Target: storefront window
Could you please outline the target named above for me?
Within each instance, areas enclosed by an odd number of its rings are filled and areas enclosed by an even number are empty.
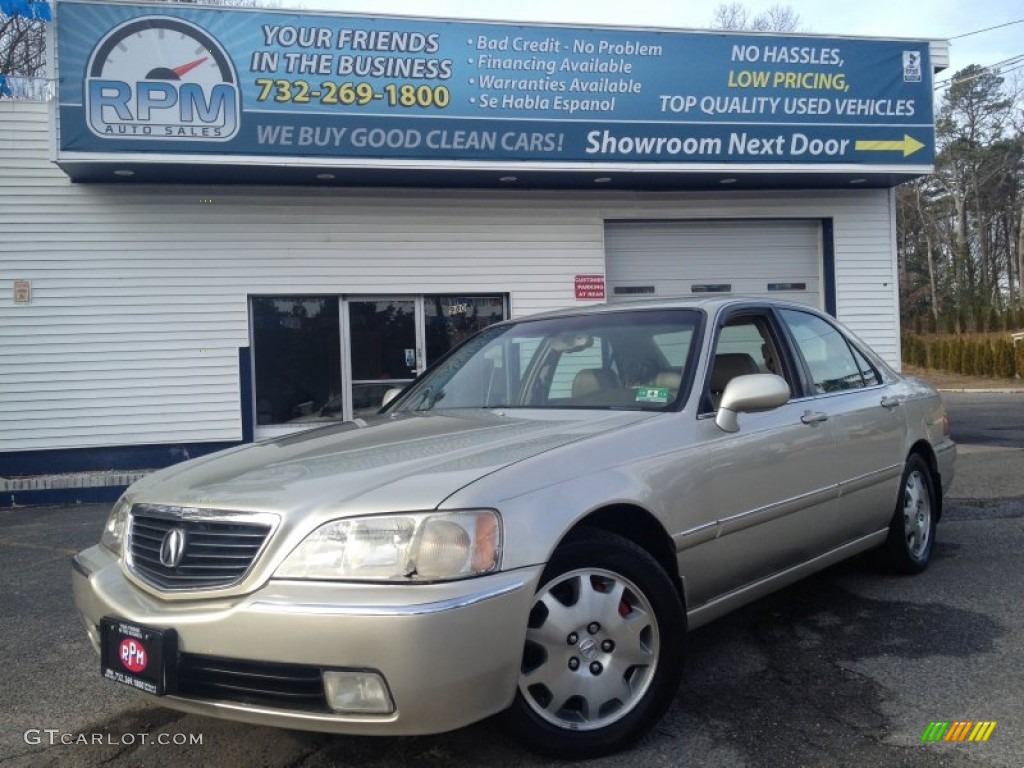
[[[502,296],[317,296],[253,297],[251,304],[253,334],[256,426],[291,424],[300,425],[346,418],[366,418],[378,412],[386,390],[406,385],[427,366],[477,331],[505,318],[506,299]],[[343,338],[341,327],[348,326]]]
[[[337,403],[340,412],[341,380],[339,322],[339,300],[335,297],[256,297],[252,299],[255,384],[256,423],[260,425],[291,422],[321,411],[333,401]]]
[[[425,317],[427,362],[432,363],[470,336],[505,317],[505,302],[502,296],[468,296],[434,295],[424,297],[424,313]]]

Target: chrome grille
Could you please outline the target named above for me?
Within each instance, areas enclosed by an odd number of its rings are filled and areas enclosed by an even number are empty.
[[[241,581],[248,572],[268,539],[273,527],[271,516],[136,504],[131,513],[127,544],[129,569],[142,580],[161,589],[172,590],[190,590],[228,587]],[[161,562],[161,548],[168,533],[177,528],[184,534],[184,547],[180,562],[172,567]]]

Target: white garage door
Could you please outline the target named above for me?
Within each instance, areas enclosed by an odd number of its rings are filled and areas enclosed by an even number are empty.
[[[823,308],[821,243],[820,222],[811,220],[720,220],[716,221],[687,221],[607,222],[606,227],[606,278],[609,301],[676,296],[697,296],[724,293],[783,298]]]

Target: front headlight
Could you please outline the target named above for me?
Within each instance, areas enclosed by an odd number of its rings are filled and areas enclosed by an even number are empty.
[[[500,517],[495,510],[470,510],[466,511],[435,513],[416,513],[343,519],[324,524],[307,536],[276,571],[277,578],[341,580],[394,581],[441,581],[476,576],[496,571],[500,565],[501,543]]]
[[[127,519],[131,504],[123,495],[114,506],[105,524],[100,543],[116,555],[120,556],[122,552],[122,547]]]

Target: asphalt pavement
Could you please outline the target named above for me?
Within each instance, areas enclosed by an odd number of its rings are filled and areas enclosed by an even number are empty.
[[[1024,533],[1024,395],[946,394],[960,451],[957,475],[939,531],[935,560],[922,576],[886,576],[861,557],[818,574],[694,632],[690,638],[686,677],[665,720],[634,750],[587,764],[605,766],[1024,766],[1024,614],[1020,611]],[[4,672],[0,695],[0,764],[15,766],[179,766],[254,765],[277,766],[536,766],[554,764],[521,750],[492,720],[439,736],[398,738],[341,737],[243,725],[174,712],[100,678],[97,661],[74,612],[69,589],[69,555],[97,541],[107,507],[83,506],[0,510],[0,592],[3,596],[0,649]],[[928,743],[920,739],[931,721],[996,721],[991,737],[985,743]]]

